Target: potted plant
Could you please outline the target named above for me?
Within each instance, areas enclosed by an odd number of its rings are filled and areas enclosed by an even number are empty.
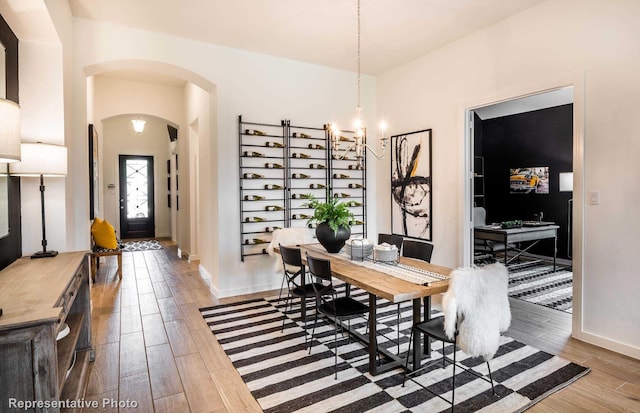
[[[340,202],[338,198],[332,198],[328,196],[328,202],[322,202],[311,195],[308,195],[309,201],[304,205],[315,210],[312,216],[308,221],[308,224],[317,223],[316,232],[316,236],[321,245],[330,253],[335,253],[339,252],[351,235],[350,230],[351,223],[354,219],[354,215],[348,208],[348,204]]]

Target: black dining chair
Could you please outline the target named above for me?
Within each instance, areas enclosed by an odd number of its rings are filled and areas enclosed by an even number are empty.
[[[307,254],[306,257],[310,275],[315,276],[320,283],[313,284],[316,296],[316,311],[309,350],[310,355],[319,313],[333,319],[334,324],[334,369],[335,379],[337,379],[337,355],[338,351],[337,340],[337,336],[339,325],[341,327],[343,319],[348,319],[350,329],[350,319],[357,316],[365,316],[369,311],[369,307],[366,305],[349,296],[339,296],[334,286],[331,268],[330,261],[326,259],[312,257]]]
[[[399,253],[400,253],[402,246],[403,240],[403,236],[394,234],[390,234],[380,233],[378,236],[378,244],[386,243],[390,245],[395,245],[397,248]]]
[[[408,368],[412,340],[414,334],[422,334],[442,342],[442,368],[452,363],[451,399],[447,400],[442,395],[423,385],[418,381],[413,381],[424,389],[450,404],[453,413],[455,402],[455,390],[456,368],[460,368],[491,384],[492,394],[496,395],[489,362],[498,350],[500,333],[506,331],[509,326],[511,318],[507,291],[508,277],[506,268],[500,264],[493,264],[483,267],[454,271],[450,277],[449,288],[443,299],[443,307],[444,315],[421,322],[415,322],[411,331],[403,379],[403,388],[406,379],[425,371],[432,371],[433,366],[440,363],[440,359],[435,359],[425,365],[410,372]],[[459,349],[471,357],[482,357],[487,365],[488,377],[458,362],[456,355]],[[445,348],[447,344],[454,346],[449,357]]]
[[[279,245],[280,254],[282,259],[284,271],[284,280],[287,284],[287,296],[285,302],[284,313],[287,314],[287,307],[289,306],[290,312],[293,311],[293,299],[296,297],[300,299],[301,313],[302,320],[306,329],[306,302],[308,298],[315,297],[314,282],[305,282],[306,272],[304,263],[302,261],[301,252],[299,248],[289,247]],[[283,319],[282,332],[287,318],[286,315]],[[316,287],[322,286],[319,283]],[[306,333],[305,335],[305,344],[306,342]]]
[[[412,240],[404,239],[402,245],[402,256],[406,257],[419,259],[427,262],[431,262],[431,258],[433,253],[434,245],[430,243]]]

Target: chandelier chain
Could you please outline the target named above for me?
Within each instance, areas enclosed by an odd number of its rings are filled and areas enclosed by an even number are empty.
[[[358,70],[357,77],[358,75],[357,84],[357,96],[358,98],[357,107],[359,111],[361,107],[361,17],[360,0],[357,0],[357,72]]]

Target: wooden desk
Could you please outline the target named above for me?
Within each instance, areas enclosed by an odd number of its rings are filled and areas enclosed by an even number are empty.
[[[351,285],[361,288],[369,293],[369,332],[364,341],[368,344],[370,374],[375,375],[402,365],[403,361],[398,356],[385,351],[381,352],[392,361],[381,366],[377,366],[376,331],[377,327],[376,318],[376,300],[378,296],[394,303],[412,300],[414,322],[421,319],[421,300],[425,298],[425,319],[430,318],[430,296],[445,292],[448,288],[448,281],[438,281],[426,286],[418,285],[395,277],[373,269],[364,267],[342,258],[337,254],[330,254],[323,250],[319,244],[309,245],[295,246],[301,249],[303,259],[306,263],[306,253],[312,256],[330,260],[333,276]],[[411,266],[434,272],[441,275],[448,276],[452,270],[448,268],[439,266],[411,258],[401,257],[400,262]],[[415,334],[413,345],[413,366],[419,366],[421,354],[420,336]],[[424,349],[428,350],[428,338]]]
[[[9,398],[25,401],[36,401],[49,402],[61,400],[78,400],[84,397],[88,375],[89,362],[94,360],[91,338],[91,315],[88,252],[62,253],[52,258],[31,259],[27,257],[19,259],[0,272],[0,305],[4,311],[0,319],[0,412],[9,406]],[[66,321],[71,330],[65,338],[56,342],[56,336]],[[67,369],[76,353],[76,360],[70,375],[66,377]],[[60,408],[52,407],[36,411],[59,412]]]
[[[538,226],[503,229],[503,228],[492,226],[482,226],[474,228],[474,238],[482,240],[490,240],[504,243],[505,247],[505,255],[504,262],[505,266],[512,260],[535,245],[541,240],[546,239],[554,239],[553,256],[553,269],[556,270],[557,244],[557,237],[558,225],[544,225]],[[523,250],[519,250],[515,256],[508,260],[506,246],[509,243],[517,243],[525,241],[535,241]]]

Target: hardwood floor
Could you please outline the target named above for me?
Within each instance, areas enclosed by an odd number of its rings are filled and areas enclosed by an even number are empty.
[[[175,247],[164,241],[165,249],[140,252],[124,252],[123,257],[123,280],[118,281],[115,257],[110,257],[101,265],[96,283],[92,286],[93,332],[96,359],[91,368],[86,400],[97,400],[101,408],[94,411],[177,412],[262,412],[201,317],[198,308],[225,302],[231,302],[249,298],[245,296],[219,300],[210,293],[208,282],[200,277],[197,266],[177,258]],[[513,323],[507,334],[523,342],[591,368],[591,373],[568,387],[543,400],[528,411],[541,413],[558,412],[640,412],[640,361],[589,345],[570,338],[571,315],[518,300],[511,300]],[[250,296],[266,296],[270,292]],[[103,406],[103,398],[110,402]]]

